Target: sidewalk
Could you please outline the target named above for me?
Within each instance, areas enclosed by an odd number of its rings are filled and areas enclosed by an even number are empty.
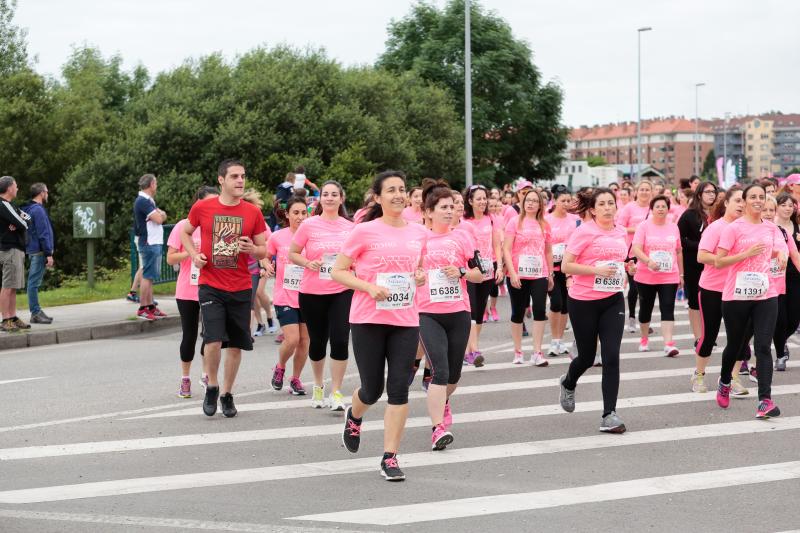
[[[136,318],[137,304],[121,299],[46,308],[46,313],[54,319],[51,325],[32,324],[31,329],[24,332],[12,333],[0,332],[0,350],[23,348],[30,346],[38,346],[116,337],[167,328],[180,326],[180,319],[174,297],[158,296],[159,308],[168,315],[166,319],[150,322]],[[19,311],[19,317],[28,322],[30,317],[28,311]]]

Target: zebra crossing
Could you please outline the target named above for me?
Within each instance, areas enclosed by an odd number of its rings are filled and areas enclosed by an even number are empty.
[[[565,414],[558,405],[557,381],[570,359],[554,356],[546,368],[511,364],[506,299],[497,304],[504,321],[484,327],[484,368],[465,367],[461,385],[452,400],[455,442],[444,452],[430,452],[430,424],[418,375],[411,389],[409,421],[398,458],[408,478],[404,484],[388,484],[379,477],[383,401],[364,419],[361,453],[352,456],[341,447],[342,413],[311,409],[307,398],[295,398],[266,389],[269,370],[277,357],[274,344],[262,341],[242,366],[237,419],[207,418],[200,413],[201,394],[184,403],[148,384],[146,402],[128,390],[106,410],[62,418],[30,417],[20,423],[0,425],[0,531],[39,531],[45,523],[56,530],[108,531],[112,528],[242,531],[400,531],[410,527],[445,527],[461,531],[514,529],[524,531],[668,531],[689,529],[783,531],[798,527],[800,517],[790,499],[800,494],[800,363],[790,359],[787,372],[774,373],[773,397],[785,415],[768,421],[754,420],[757,389],[743,376],[750,396],[736,399],[726,412],[717,408],[713,394],[725,331],[707,369],[708,394],[692,393],[688,382],[695,363],[685,309],[676,310],[677,358],[666,358],[658,349],[658,313],[654,314],[650,353],[630,350],[639,334],[624,334],[618,409],[630,431],[620,436],[597,433],[602,405],[600,390],[602,368],[591,369],[578,384],[576,413]],[[3,391],[36,403],[35,394],[25,397],[26,388],[42,387],[54,377],[34,379],[15,361],[16,374],[3,373]],[[127,362],[151,365],[153,373],[174,373],[176,363],[160,354],[132,351]],[[168,353],[175,334],[166,334],[154,343]],[[353,365],[344,384],[349,392],[358,381]],[[97,381],[119,379],[98,366]],[[530,353],[530,338],[522,340],[526,355]],[[0,371],[10,366],[2,356]]]

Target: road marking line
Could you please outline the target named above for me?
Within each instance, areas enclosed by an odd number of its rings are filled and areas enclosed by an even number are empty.
[[[291,517],[291,520],[318,521],[385,526],[499,514],[645,497],[781,481],[800,478],[800,461],[795,461],[675,475],[654,477],[551,490],[459,499],[424,503]]]
[[[17,379],[5,380],[0,381],[0,385],[10,384],[37,380],[46,379],[50,377],[48,376],[42,376],[44,377],[39,377],[21,378]]]
[[[360,473],[378,470],[376,458],[365,458],[232,470],[216,471],[153,477],[137,478],[4,491],[0,492],[0,503],[15,504],[36,503],[208,487]],[[402,454],[403,469],[514,458],[558,453],[670,442],[800,429],[800,416],[765,421],[755,420],[628,432],[619,438],[601,434],[585,436],[446,450],[440,453],[423,452]]]

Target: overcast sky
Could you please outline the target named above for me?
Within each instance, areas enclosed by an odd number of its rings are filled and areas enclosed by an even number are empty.
[[[642,34],[642,116],[695,115],[695,83],[706,82],[700,90],[700,117],[708,117],[769,111],[800,112],[800,3],[792,0],[624,0],[604,2],[593,0],[483,0],[482,5],[509,21],[515,36],[528,42],[544,79],[559,83],[565,92],[564,123],[571,126],[636,119],[636,81],[637,27],[652,26],[653,31]],[[121,54],[127,69],[141,63],[153,74],[180,64],[186,59],[220,51],[229,59],[259,45],[287,44],[325,48],[330,56],[347,65],[373,63],[383,50],[389,21],[407,15],[413,2],[405,0],[230,0],[226,2],[203,0],[18,0],[16,22],[28,30],[29,53],[38,57],[37,71],[57,76],[72,46],[86,43],[100,48],[104,55]]]

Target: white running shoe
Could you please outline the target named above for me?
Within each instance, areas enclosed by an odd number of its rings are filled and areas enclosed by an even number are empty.
[[[534,352],[531,357],[530,363],[538,367],[545,367],[549,365],[549,362],[545,358],[542,352]]]
[[[324,396],[324,387],[325,386],[321,387],[314,385],[313,388],[311,403],[312,408],[322,408],[326,406],[326,400]]]
[[[344,411],[345,407],[344,398],[340,391],[334,391],[331,395],[328,402],[330,406],[330,411]]]
[[[636,321],[634,317],[628,317],[627,327],[629,333],[636,333],[637,329],[638,329],[637,326]]]
[[[513,359],[512,364],[523,364],[524,362],[524,355],[522,351],[517,351],[515,350]]]
[[[649,345],[647,341],[641,341],[638,350],[640,352],[648,352],[649,350]]]
[[[559,342],[558,351],[559,349],[558,354],[561,355],[567,355],[571,356],[572,355],[569,346],[562,342]]]
[[[273,324],[273,325],[267,327],[266,332],[271,335],[276,335],[279,330],[278,326],[274,323]]]
[[[677,357],[679,354],[679,350],[673,345],[671,346],[665,346],[664,349],[664,353],[666,357]]]

